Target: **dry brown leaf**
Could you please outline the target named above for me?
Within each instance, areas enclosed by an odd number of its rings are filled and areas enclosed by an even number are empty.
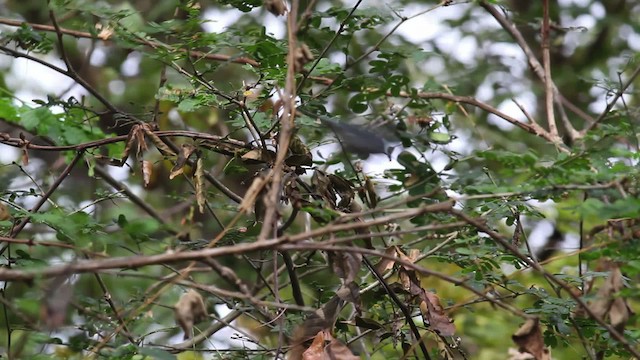
[[[333,338],[329,344],[324,350],[324,360],[360,360],[360,357],[354,355],[351,351],[345,344],[334,338]]]
[[[420,304],[420,308],[424,317],[428,322],[431,329],[438,332],[441,336],[453,336],[455,333],[455,326],[450,318],[446,315],[443,307],[442,307],[438,296],[431,292],[423,290],[422,301]]]
[[[175,156],[177,154],[173,150],[168,147],[153,131],[150,124],[146,123],[141,126],[145,134],[162,154],[165,155]]]
[[[181,174],[184,173],[184,169],[186,165],[189,158],[196,150],[195,146],[188,144],[183,144],[180,152],[177,159],[176,163],[172,169],[169,178],[172,179]]]
[[[269,150],[258,149],[254,149],[249,151],[240,157],[244,162],[252,164],[255,163],[268,163],[272,162],[275,158],[275,154],[273,151]]]
[[[327,330],[322,330],[316,335],[310,347],[303,353],[302,358],[304,360],[351,360],[360,359],[359,357],[355,356],[347,346],[333,337]]]
[[[194,184],[195,184],[196,199],[199,209],[200,213],[204,213],[204,208],[206,201],[205,191],[204,174],[204,166],[203,161],[201,157],[199,157],[196,162],[196,167],[194,177],[195,175],[195,180]]]
[[[436,331],[443,336],[451,336],[455,334],[455,326],[452,319],[448,317],[443,308],[437,295],[423,288],[420,281],[419,274],[407,266],[401,266],[399,273],[399,279],[404,288],[411,294],[417,297],[423,317],[432,330]],[[415,249],[410,250],[407,256],[398,249],[397,252],[398,256],[405,261],[413,263],[418,259],[420,252]]]
[[[551,359],[549,350],[545,346],[540,327],[538,318],[529,318],[516,332],[512,337],[513,341],[519,346],[519,352],[526,352],[534,356],[535,360],[549,360]]]
[[[318,360],[323,359],[324,352],[325,334],[325,330],[318,332],[309,348],[303,353],[302,358],[305,360]]]
[[[148,150],[144,131],[144,127],[141,125],[135,125],[133,128],[133,135],[136,140],[137,144],[137,147],[136,154],[138,158],[141,158],[144,152]]]
[[[608,314],[610,323],[619,331],[623,331],[626,324],[632,312],[629,307],[626,298],[616,297],[616,294],[624,288],[623,277],[622,273],[618,265],[612,264],[610,267],[610,272],[609,276],[596,294],[596,300],[589,305],[590,310],[597,316],[604,319]]]
[[[120,162],[122,164],[124,164],[129,157],[131,150],[136,139],[136,132],[139,131],[139,125],[134,125],[131,129],[127,136],[127,141],[126,139],[125,147],[122,154]]]
[[[29,163],[29,157],[28,152],[26,147],[23,147],[22,150],[22,154],[21,158],[23,166],[27,166]]]
[[[192,336],[193,325],[205,319],[208,314],[202,297],[196,290],[191,289],[183,294],[175,305],[174,307],[175,315],[175,319],[177,323],[184,331],[184,340],[188,339]]]
[[[143,184],[146,189],[150,184],[153,173],[153,164],[152,162],[147,160],[143,160],[141,165],[141,169],[143,177]]]
[[[381,274],[393,268],[394,264],[395,264],[395,260],[389,258],[383,257],[375,266],[376,271]],[[385,254],[388,255],[396,257],[399,250],[396,246],[390,246],[392,247],[388,247],[385,251]]]

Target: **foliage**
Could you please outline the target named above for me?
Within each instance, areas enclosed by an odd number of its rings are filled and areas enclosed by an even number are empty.
[[[631,19],[640,9],[631,1],[554,2],[498,1],[399,2],[384,6],[334,1],[146,1],[53,1],[8,2],[0,35],[0,263],[0,354],[9,358],[104,359],[325,359],[386,358],[455,359],[638,358],[639,324],[633,311],[640,296],[640,217],[637,112],[637,27]],[[30,74],[35,82],[55,73],[69,83],[32,85],[18,79]],[[585,18],[594,20],[589,28],[580,24]]]

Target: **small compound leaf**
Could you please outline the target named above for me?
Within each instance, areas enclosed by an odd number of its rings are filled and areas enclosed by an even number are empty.
[[[526,352],[534,356],[535,360],[551,360],[549,349],[545,348],[543,337],[539,324],[539,318],[530,318],[517,330],[512,337],[513,340],[519,347],[520,352]]]

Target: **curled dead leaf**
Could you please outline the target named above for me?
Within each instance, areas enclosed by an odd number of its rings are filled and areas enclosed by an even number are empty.
[[[143,130],[146,135],[156,147],[163,155],[167,155],[174,156],[176,155],[174,151],[167,146],[162,140],[162,139],[155,134],[150,124],[146,123],[142,125]]]
[[[590,310],[597,316],[604,319],[608,316],[611,325],[621,332],[624,331],[625,326],[632,312],[625,298],[617,297],[616,294],[624,288],[623,275],[617,264],[611,264],[609,277],[605,281],[601,288],[597,291],[596,300],[589,304]]]
[[[175,177],[184,173],[188,160],[192,154],[196,151],[196,147],[192,145],[188,144],[183,144],[175,165],[171,170],[169,177],[171,179],[175,178]]]
[[[333,337],[328,330],[324,330],[317,333],[310,347],[303,353],[302,358],[304,360],[350,360],[361,359],[354,355],[346,345]]]
[[[196,162],[196,168],[194,176],[196,181],[194,183],[195,187],[196,199],[199,209],[200,213],[204,213],[204,208],[206,201],[205,191],[204,172],[204,166],[203,161],[201,157],[199,157]]]
[[[519,346],[519,352],[526,352],[534,356],[535,360],[549,360],[551,359],[549,350],[545,347],[538,318],[528,318],[525,322],[512,336],[513,341]]]
[[[391,259],[385,257],[380,259],[380,260],[375,266],[376,271],[381,274],[393,268],[395,261]],[[399,250],[396,246],[392,246],[385,249],[385,254],[396,257]]]
[[[275,161],[275,154],[272,150],[255,149],[248,152],[241,156],[241,159],[245,162],[250,164],[261,163],[269,163]]]
[[[143,185],[146,189],[147,188],[151,182],[152,177],[153,173],[153,164],[152,162],[147,160],[143,160],[141,165],[141,169],[143,177]]]
[[[453,336],[455,333],[455,326],[450,318],[446,314],[437,295],[423,289],[423,294],[421,294],[422,300],[420,304],[420,308],[424,318],[429,323],[429,327],[443,336]]]
[[[184,331],[184,341],[191,337],[194,325],[207,317],[207,311],[202,296],[196,291],[192,289],[183,294],[175,305],[174,307],[175,319],[177,323]]]

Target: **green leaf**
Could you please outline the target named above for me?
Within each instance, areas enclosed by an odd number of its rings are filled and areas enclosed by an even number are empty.
[[[47,133],[50,124],[52,124],[57,120],[55,116],[51,112],[48,108],[44,107],[38,107],[40,108],[30,109],[22,112],[20,116],[21,120],[20,122],[27,130],[31,131],[38,130],[39,133]]]
[[[148,356],[155,360],[175,360],[177,359],[176,355],[172,354],[165,350],[156,348],[146,347],[139,347],[138,349],[138,353],[142,355]]]

